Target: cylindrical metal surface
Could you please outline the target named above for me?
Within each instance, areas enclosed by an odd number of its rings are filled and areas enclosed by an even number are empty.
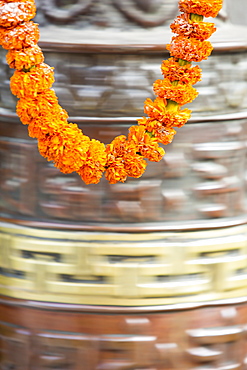
[[[71,370],[138,370],[202,370],[207,369],[234,370],[246,368],[245,341],[247,281],[246,174],[247,100],[247,45],[246,28],[232,25],[227,19],[235,21],[237,10],[226,1],[224,8],[217,20],[218,31],[212,39],[215,49],[210,59],[202,63],[203,79],[198,85],[199,98],[190,106],[194,113],[191,121],[178,131],[163,160],[158,164],[151,163],[142,179],[130,179],[124,184],[109,185],[104,179],[99,185],[85,186],[77,175],[64,175],[39,156],[35,140],[30,139],[14,113],[16,101],[9,89],[10,71],[5,61],[5,52],[1,50],[0,101],[0,361],[0,369],[33,370],[56,369]],[[55,1],[39,0],[37,19],[41,26],[41,46],[45,52],[47,63],[55,67],[55,89],[62,106],[68,110],[72,122],[77,122],[85,134],[108,143],[116,136],[122,134],[143,115],[143,101],[152,95],[152,82],[161,77],[160,64],[168,55],[164,47],[171,37],[168,25],[177,13],[177,0],[123,0],[105,1],[83,0]]]

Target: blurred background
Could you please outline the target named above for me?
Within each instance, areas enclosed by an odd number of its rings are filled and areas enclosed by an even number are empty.
[[[200,63],[203,73],[202,81],[197,85],[199,97],[187,107],[193,110],[192,118],[184,127],[179,129],[172,144],[166,147],[166,154],[161,162],[149,164],[144,177],[111,186],[104,178],[98,185],[86,186],[76,174],[64,175],[39,155],[36,141],[28,137],[27,131],[15,114],[16,98],[10,93],[9,80],[13,72],[6,63],[4,50],[0,50],[0,369],[5,370],[45,370],[49,369],[72,370],[207,370],[246,370],[247,260],[246,165],[247,101],[247,0],[225,0],[223,8],[216,20],[217,30],[212,39],[214,50],[209,59]],[[116,136],[127,133],[130,126],[143,116],[143,104],[146,98],[153,98],[152,83],[161,77],[160,63],[169,57],[165,47],[172,37],[169,25],[178,12],[178,0],[38,0],[36,21],[40,24],[41,37],[39,44],[44,52],[47,64],[55,67],[55,89],[60,103],[69,113],[71,122],[76,122],[86,135],[108,143]]]

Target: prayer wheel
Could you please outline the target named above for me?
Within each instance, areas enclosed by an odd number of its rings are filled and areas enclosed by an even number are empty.
[[[246,139],[247,135],[247,32],[237,12],[247,6],[243,1],[234,9],[226,2],[216,21],[217,31],[212,38],[214,50],[209,59],[201,63],[204,78],[198,85],[199,96],[191,105],[192,119],[178,131],[172,144],[166,146],[166,154],[161,162],[149,164],[143,177],[112,185],[103,179],[98,185],[85,185],[76,174],[63,174],[39,155],[36,141],[28,136],[26,127],[21,124],[15,113],[16,100],[10,91],[9,82],[12,72],[6,63],[4,49],[0,53],[0,340],[0,370],[35,370],[55,369],[68,370],[202,370],[207,369],[234,370],[247,369],[246,331],[247,299]],[[126,134],[130,125],[143,115],[143,101],[153,97],[152,84],[160,75],[160,62],[169,56],[165,46],[170,40],[169,24],[178,12],[177,0],[116,0],[110,1],[78,0],[38,0],[36,21],[40,24],[41,36],[39,44],[45,54],[47,64],[55,67],[55,89],[60,103],[69,113],[71,122],[76,122],[86,135],[108,144],[117,135]]]

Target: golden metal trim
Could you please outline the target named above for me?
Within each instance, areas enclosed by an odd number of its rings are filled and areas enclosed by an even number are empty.
[[[207,231],[141,233],[133,234],[124,233],[76,232],[44,230],[17,226],[17,225],[2,223],[0,227],[0,294],[14,298],[49,302],[94,305],[123,306],[155,306],[207,302],[243,297],[247,295],[247,225]]]

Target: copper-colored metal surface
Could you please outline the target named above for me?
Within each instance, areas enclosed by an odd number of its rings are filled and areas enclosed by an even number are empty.
[[[109,369],[182,370],[188,369],[193,370],[213,369],[222,370],[246,370],[246,342],[247,304],[232,305],[177,311],[162,310],[156,313],[152,313],[147,310],[142,313],[109,314],[85,312],[79,305],[76,311],[72,312],[65,308],[60,312],[54,304],[45,309],[34,308],[31,303],[26,302],[25,306],[18,305],[21,301],[15,301],[15,305],[10,305],[8,299],[4,299],[1,304],[0,319],[0,329],[1,347],[0,366],[4,369],[8,368],[44,370],[56,368],[70,370],[84,369],[89,370]]]
[[[14,222],[28,226],[74,229],[107,230],[138,232],[139,231],[205,229],[234,226],[246,222],[245,184],[246,174],[245,147],[247,128],[247,119],[242,117],[238,119],[189,123],[178,132],[174,141],[167,149],[166,155],[160,163],[151,163],[142,179],[131,179],[125,184],[110,185],[103,179],[100,184],[90,187],[85,185],[76,174],[64,175],[41,157],[38,152],[36,142],[27,137],[26,128],[20,124],[0,120],[0,128],[2,132],[0,139],[0,156],[1,160],[0,177],[0,218],[5,221]],[[104,141],[108,140],[116,134],[127,133],[127,123],[110,122],[104,127],[101,123],[93,122],[89,125],[86,120],[80,125],[85,133]]]

